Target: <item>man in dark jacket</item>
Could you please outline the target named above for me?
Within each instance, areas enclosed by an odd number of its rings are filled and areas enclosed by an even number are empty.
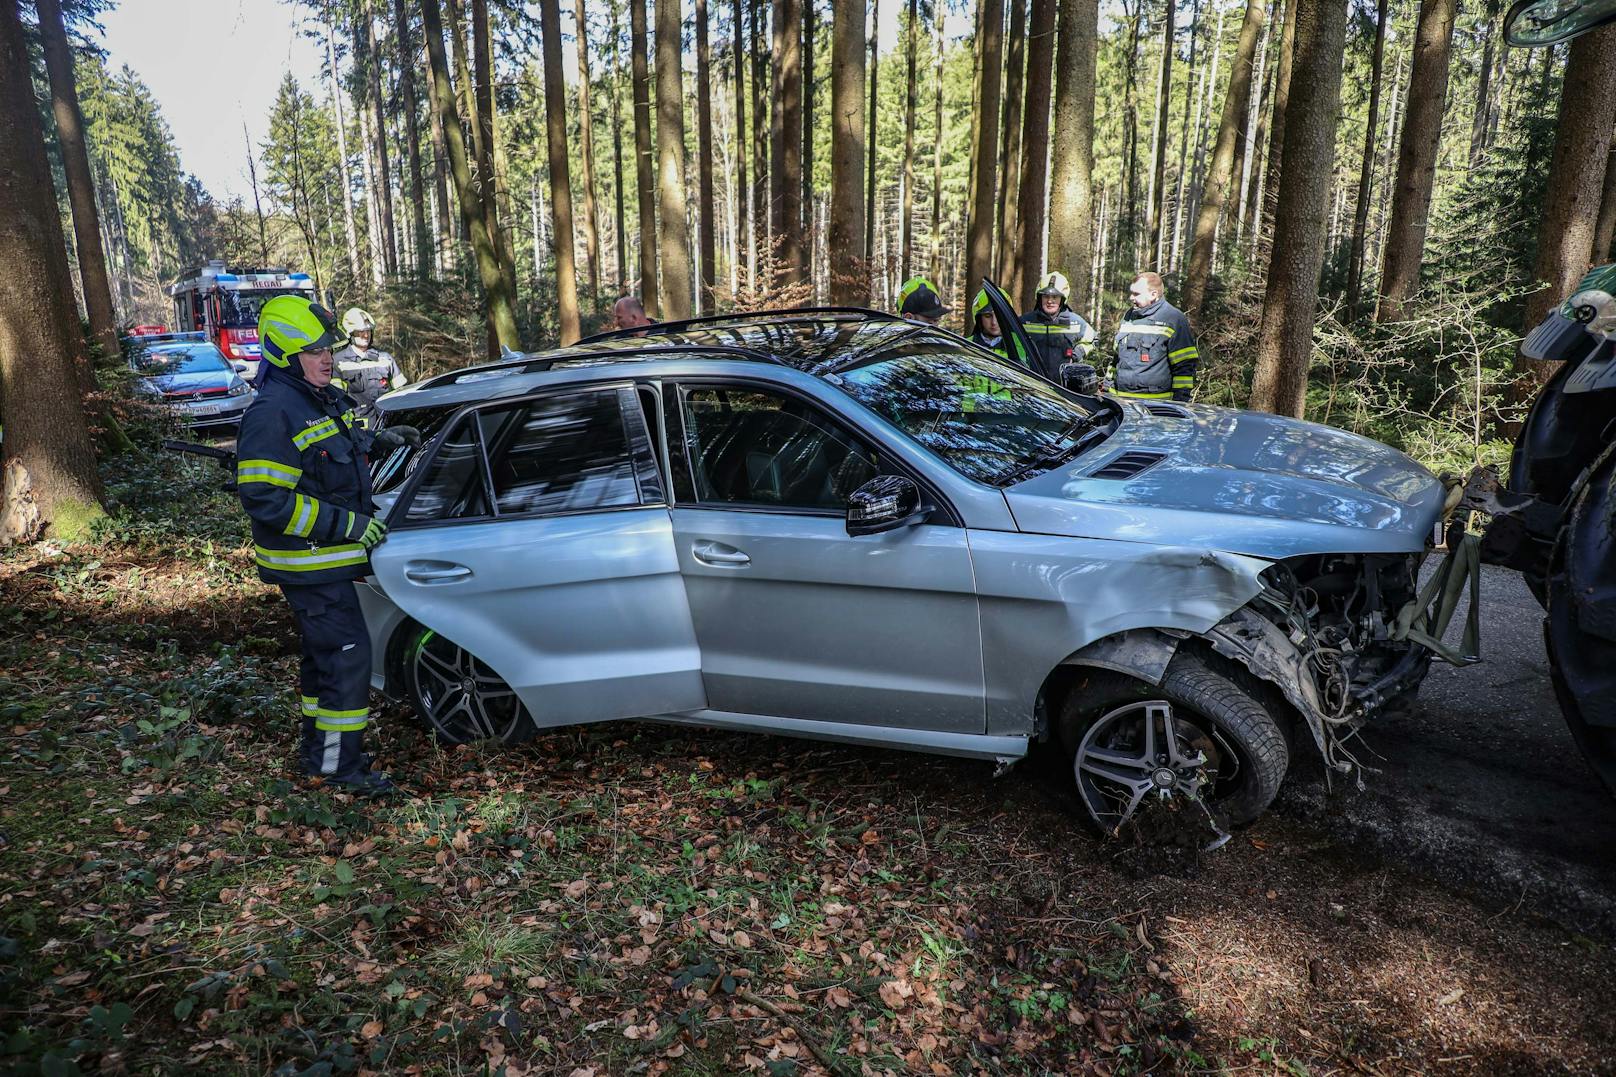
[[[393,790],[386,776],[373,772],[362,744],[367,723],[371,662],[369,637],[352,581],[368,574],[368,551],[386,536],[386,525],[376,518],[366,454],[373,439],[354,418],[355,400],[332,387],[333,350],[345,339],[332,313],[303,297],[288,295],[273,298],[263,306],[257,326],[263,357],[259,395],[243,416],[237,446],[237,482],[240,499],[250,518],[259,577],[282,588],[299,628],[302,656],[300,675],[302,728],[299,762],[303,773],[366,795]]]
[[[1186,316],[1165,300],[1163,279],[1155,272],[1141,272],[1130,286],[1131,309],[1125,312],[1116,336],[1115,393],[1120,396],[1147,399],[1169,399],[1185,402],[1191,400],[1198,361],[1197,347]]]
[[[1048,380],[1060,384],[1062,365],[1084,360],[1095,338],[1095,331],[1088,321],[1069,309],[1070,284],[1062,273],[1052,271],[1039,282],[1035,308],[1022,315],[1022,324],[1029,336],[1034,353],[1030,365],[1033,370]]]

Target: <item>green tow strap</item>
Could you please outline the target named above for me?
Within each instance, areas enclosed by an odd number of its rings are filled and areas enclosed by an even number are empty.
[[[1480,535],[1466,533],[1457,546],[1450,547],[1441,566],[1420,591],[1419,595],[1400,610],[1392,629],[1391,638],[1398,641],[1410,640],[1425,647],[1456,667],[1480,662]],[[1468,583],[1469,607],[1460,645],[1457,651],[1441,642]]]

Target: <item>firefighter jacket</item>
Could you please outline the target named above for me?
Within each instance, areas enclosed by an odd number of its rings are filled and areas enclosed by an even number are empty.
[[[1033,352],[1028,366],[1036,373],[1059,385],[1061,366],[1066,363],[1082,361],[1096,337],[1092,325],[1063,304],[1061,308],[1054,316],[1045,315],[1039,307],[1022,315],[1022,324],[1029,337]]]
[[[1008,359],[1008,343],[1003,335],[995,337],[989,337],[980,331],[976,331],[971,334],[969,338],[973,343],[995,353],[1002,358]]]
[[[265,582],[279,584],[316,584],[360,578],[368,573],[368,554],[359,541],[375,511],[367,457],[372,436],[354,422],[355,400],[333,388],[315,389],[294,372],[270,366],[257,397],[244,414],[237,443],[237,483],[239,497],[250,518],[258,573]]]
[[[351,344],[333,354],[336,376],[343,380],[346,392],[364,408],[373,405],[380,396],[407,383],[396,359],[389,353],[373,348],[360,353]]]
[[[1137,398],[1190,400],[1198,362],[1197,347],[1186,316],[1163,298],[1148,306],[1126,311],[1115,338],[1116,352],[1114,387],[1118,395]]]

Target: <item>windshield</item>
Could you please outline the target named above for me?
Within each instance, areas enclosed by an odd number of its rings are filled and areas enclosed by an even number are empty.
[[[168,347],[136,354],[134,361],[139,373],[148,376],[162,376],[226,371],[232,372],[233,368],[213,344],[198,343],[189,345]]]
[[[974,349],[934,338],[904,341],[851,368],[825,377],[970,479],[997,486],[1027,475],[1039,462],[1058,463],[1060,451],[1076,446],[1075,436],[1108,414],[1102,409],[1089,410],[1030,373],[975,353]]]
[[[283,295],[298,295],[313,299],[313,292],[307,289],[289,288],[269,288],[249,290],[230,290],[221,288],[218,294],[219,302],[219,325],[228,328],[256,328],[261,308],[269,299]]]

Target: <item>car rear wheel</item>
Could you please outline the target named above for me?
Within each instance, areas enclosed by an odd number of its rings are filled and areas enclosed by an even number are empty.
[[[538,730],[514,691],[489,667],[466,650],[429,629],[422,629],[405,651],[404,672],[411,703],[439,741],[449,744],[489,741],[511,746],[531,739]]]
[[[1182,651],[1170,664],[1160,685],[1106,672],[1086,673],[1064,700],[1061,723],[1062,740],[1071,756],[1078,796],[1092,825],[1114,836],[1159,802],[1176,800],[1203,807],[1219,831],[1252,822],[1273,802],[1288,767],[1289,755],[1284,732],[1265,704],[1197,655]]]

